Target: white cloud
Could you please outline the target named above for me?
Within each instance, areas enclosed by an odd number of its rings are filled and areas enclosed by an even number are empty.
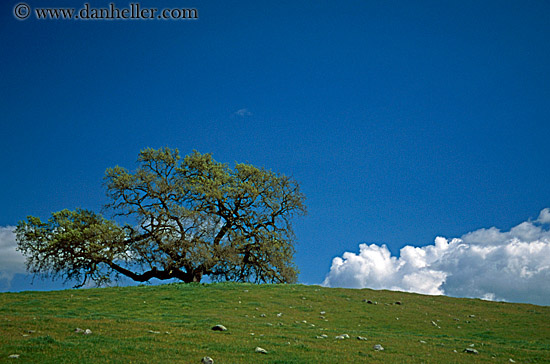
[[[550,208],[545,208],[540,212],[539,217],[537,221],[538,222],[542,224],[549,224],[550,222]]]
[[[22,274],[26,273],[25,264],[25,259],[23,255],[15,249],[17,245],[13,231],[16,227],[10,226],[0,227],[0,284],[8,288],[10,287],[11,281],[15,274],[22,273]]]
[[[533,222],[524,222],[503,233],[498,228],[481,229],[450,240],[437,236],[434,244],[421,247],[405,246],[400,251],[399,257],[392,256],[386,246],[359,244],[359,254],[347,252],[341,257],[334,258],[329,272],[323,284],[327,286],[337,287],[387,289],[406,291],[428,294],[443,294],[460,297],[475,297],[485,299],[532,303],[550,305],[550,232],[545,224],[550,224],[550,209],[544,209],[537,220]]]
[[[233,114],[243,117],[247,116],[251,116],[252,114],[247,108],[243,108],[238,110]]]

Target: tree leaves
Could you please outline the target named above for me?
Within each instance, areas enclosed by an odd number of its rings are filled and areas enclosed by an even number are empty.
[[[208,275],[214,280],[229,280],[263,282],[295,282],[298,273],[293,263],[294,241],[291,219],[295,214],[305,214],[304,198],[296,181],[268,170],[245,164],[236,164],[234,169],[215,161],[210,154],[202,154],[195,151],[182,160],[177,149],[163,148],[157,150],[149,148],[141,151],[138,158],[138,168],[133,172],[118,166],[105,170],[105,186],[111,202],[105,207],[118,219],[128,219],[123,227],[88,210],[62,211],[53,213],[47,224],[32,216],[21,222],[16,229],[19,248],[26,256],[29,270],[34,273],[79,280],[84,284],[88,279],[100,283],[108,281],[114,271],[141,282],[153,278],[165,279],[176,278],[185,281],[200,281],[203,275]]]

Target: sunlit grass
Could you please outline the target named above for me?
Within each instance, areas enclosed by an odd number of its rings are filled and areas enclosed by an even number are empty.
[[[184,284],[44,292],[0,293],[0,362],[47,363],[200,363],[202,357],[209,356],[217,363],[329,363],[352,362],[385,363],[508,363],[511,358],[517,362],[550,363],[550,307],[428,296],[386,291],[335,289],[298,285],[256,285],[227,283],[206,285]],[[229,331],[215,332],[210,328],[222,323]],[[76,327],[93,330],[91,335],[75,333]],[[470,347],[475,348],[480,354],[467,354],[462,351]],[[269,351],[267,355],[253,352],[259,346]],[[348,333],[350,339],[336,340],[335,336]],[[385,351],[374,351],[374,344],[381,344]],[[11,354],[18,354],[20,359],[9,359]],[[367,341],[358,340],[357,336],[367,337]],[[378,304],[368,304],[363,300],[370,300]]]

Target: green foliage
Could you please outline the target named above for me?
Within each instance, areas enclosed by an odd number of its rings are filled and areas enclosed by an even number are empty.
[[[418,295],[399,292],[339,289],[297,285],[255,285],[229,282],[210,284],[182,284],[42,292],[0,293],[0,362],[12,362],[8,355],[19,354],[21,363],[200,363],[201,357],[210,356],[218,363],[329,363],[352,362],[387,363],[509,363],[509,358],[518,363],[550,363],[550,307]],[[215,332],[210,328],[221,323],[229,329],[225,332]],[[91,330],[91,335],[75,333],[76,327]],[[463,350],[472,346],[480,355],[466,354]],[[267,356],[253,351],[258,346],[268,350]],[[386,350],[378,352],[373,349],[374,344],[381,344]],[[334,336],[348,334],[350,339],[338,340]],[[366,304],[366,298],[379,304]],[[366,337],[367,341],[357,340],[357,336]]]
[[[90,280],[100,284],[109,281],[113,273],[121,274],[141,282],[154,278],[163,279],[175,278],[187,282],[198,282],[206,274],[214,280],[227,280],[261,282],[295,282],[298,274],[293,262],[294,238],[291,221],[294,216],[305,213],[304,198],[297,182],[290,178],[264,169],[245,164],[236,164],[234,169],[215,161],[210,154],[192,153],[181,160],[177,149],[162,148],[157,150],[148,148],[140,152],[135,173],[118,166],[106,170],[105,184],[110,202],[106,207],[117,218],[131,221],[123,226],[90,211],[80,209],[53,213],[47,223],[33,216],[19,223],[16,232],[19,250],[26,255],[28,268],[31,272],[68,280],[77,279],[83,284]]]
[[[38,217],[29,217],[27,222],[20,222],[15,230],[18,241],[18,248],[27,258],[27,266],[32,273],[55,277],[60,276],[67,280],[75,279],[84,281],[91,279],[99,283],[108,281],[109,277],[100,264],[104,259],[123,259],[125,255],[124,246],[119,243],[125,239],[123,231],[114,222],[109,221],[90,211],[79,209],[75,211],[63,210],[52,214],[51,218],[46,222],[42,222]]]

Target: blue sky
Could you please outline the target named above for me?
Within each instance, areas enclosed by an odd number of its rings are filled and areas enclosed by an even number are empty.
[[[294,221],[298,240],[296,259],[302,283],[319,284],[325,281],[334,258],[346,252],[359,252],[359,243],[385,245],[394,256],[405,246],[424,247],[432,244],[437,236],[452,238],[495,226],[505,232],[524,222],[537,221],[546,229],[539,212],[550,206],[550,151],[550,6],[549,2],[455,1],[284,1],[186,2],[181,6],[198,8],[200,19],[183,21],[121,21],[17,20],[13,15],[14,0],[0,4],[0,103],[2,138],[0,193],[0,227],[13,226],[30,214],[46,218],[51,212],[76,207],[98,210],[107,202],[102,184],[104,169],[117,165],[133,168],[140,148],[174,146],[186,155],[194,149],[210,153],[220,162],[247,162],[295,177],[307,197],[308,215]],[[32,287],[20,273],[5,290],[51,287],[47,282],[35,281]],[[170,7],[175,3],[140,1],[142,7]],[[84,2],[62,2],[62,6],[81,7]],[[45,6],[43,1],[29,0],[30,7]],[[91,2],[92,6],[106,6],[109,2]]]

